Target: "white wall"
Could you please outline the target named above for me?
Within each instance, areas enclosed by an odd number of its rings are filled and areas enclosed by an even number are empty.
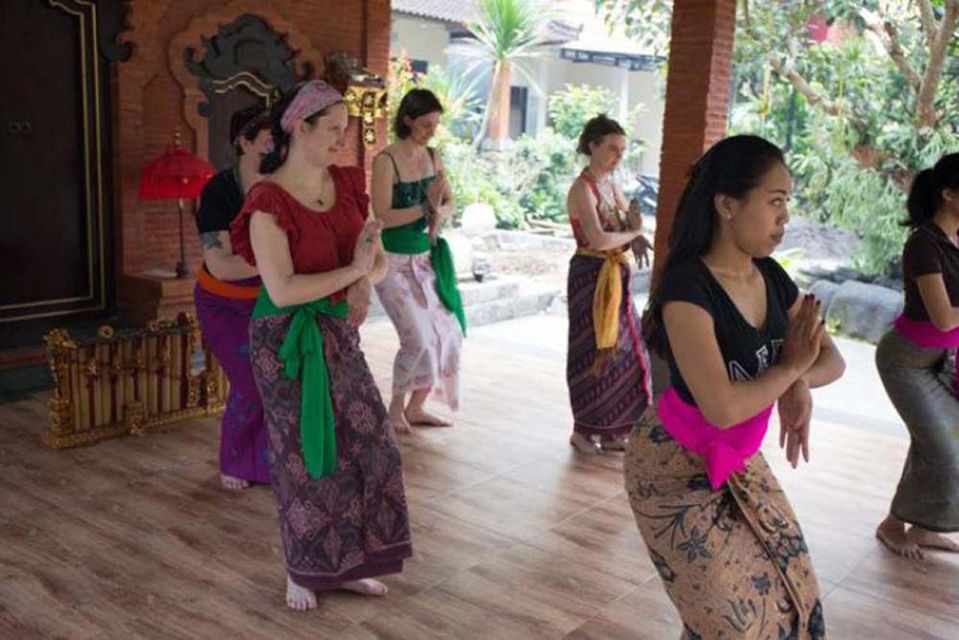
[[[554,49],[545,55],[526,62],[544,95],[536,95],[531,86],[529,91],[530,99],[527,111],[527,131],[534,135],[545,126],[547,115],[546,99],[549,94],[562,89],[565,84],[585,84],[607,88],[620,98],[619,112],[608,115],[622,121],[637,103],[644,103],[645,109],[632,127],[634,135],[647,141],[647,146],[642,159],[641,172],[658,176],[664,107],[662,71],[631,71],[611,66],[588,63],[577,63],[559,58],[558,50]],[[392,23],[391,44],[391,56],[406,54],[410,59],[426,60],[431,67],[440,66],[457,72],[465,68],[467,60],[455,59],[455,48],[448,51],[449,38],[446,26],[440,23],[394,15]],[[482,70],[476,88],[484,103],[489,89],[488,70]],[[530,86],[525,78],[514,71],[511,83],[516,86]]]
[[[607,88],[620,98],[619,111],[608,115],[622,121],[638,102],[644,104],[644,110],[632,127],[633,135],[648,142],[642,161],[642,173],[658,175],[663,122],[664,100],[662,96],[661,71],[631,71],[611,66],[587,63],[575,63],[568,60],[552,58],[548,63],[548,80],[544,88],[547,94],[561,90],[567,84],[584,84]]]
[[[629,92],[630,98],[630,108],[637,103],[642,103],[644,108],[640,115],[633,124],[634,135],[646,141],[647,145],[642,162],[642,173],[659,176],[659,164],[662,142],[662,134],[665,102],[664,97],[663,75],[660,69],[652,71],[632,72],[630,76]]]
[[[449,36],[446,26],[441,23],[418,19],[409,18],[395,14],[392,19],[391,36],[391,57],[398,57],[404,55],[411,59],[427,61],[430,67],[437,66],[447,67],[445,50],[449,42]]]
[[[527,129],[531,135],[535,135],[546,125],[547,117],[547,100],[549,93],[549,79],[552,66],[555,61],[545,56],[532,60],[529,66],[538,86],[542,93],[530,90],[530,103],[527,120]]]
[[[614,95],[620,96],[622,87],[628,84],[628,71],[617,67],[587,63],[576,63],[556,57],[550,60],[549,85],[547,89],[548,94],[561,90],[567,84],[584,84],[606,88],[612,91]],[[609,116],[615,119],[623,119],[626,111],[631,105],[621,100],[621,112],[610,113]]]

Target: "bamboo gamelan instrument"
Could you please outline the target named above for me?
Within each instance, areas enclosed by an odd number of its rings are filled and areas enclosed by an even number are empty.
[[[65,330],[55,329],[45,337],[50,365],[55,383],[55,392],[50,404],[50,427],[43,440],[51,447],[58,449],[94,443],[104,439],[127,434],[141,435],[150,429],[177,421],[222,412],[228,389],[227,377],[208,349],[204,347],[204,365],[197,367],[194,358],[200,339],[198,324],[192,314],[180,313],[175,320],[153,321],[143,330],[116,331],[110,326],[101,326],[97,338],[74,341]]]

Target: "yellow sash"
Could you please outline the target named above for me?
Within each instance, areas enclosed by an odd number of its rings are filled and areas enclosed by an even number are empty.
[[[628,267],[629,262],[625,251],[621,249],[598,251],[583,247],[576,249],[576,255],[587,256],[604,260],[596,284],[593,301],[593,321],[595,330],[597,350],[601,351],[616,348],[618,342],[619,312],[623,297],[621,268]]]

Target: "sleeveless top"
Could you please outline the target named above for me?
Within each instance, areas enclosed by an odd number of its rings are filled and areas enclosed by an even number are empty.
[[[427,195],[430,184],[435,180],[435,166],[434,149],[427,147],[434,170],[434,174],[415,181],[401,181],[398,164],[390,152],[381,152],[388,157],[393,165],[394,171],[394,178],[391,207],[395,209],[401,209],[419,205],[427,199]],[[394,229],[410,229],[421,232],[425,232],[429,226],[425,216],[423,216],[414,221],[400,226]],[[391,229],[384,229],[384,233],[388,233]]]
[[[587,185],[590,189],[597,201],[596,211],[602,230],[608,232],[614,232],[626,230],[617,227],[611,219],[610,214],[606,211],[609,207],[608,202],[603,198],[598,185],[588,170],[584,169],[579,176]],[[588,242],[583,231],[582,226],[579,220],[570,216],[570,221],[572,228],[574,237],[578,248],[589,248]],[[621,248],[626,249],[630,245],[625,245]],[[605,203],[607,208],[602,207]]]

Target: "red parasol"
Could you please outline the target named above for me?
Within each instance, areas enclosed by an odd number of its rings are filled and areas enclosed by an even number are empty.
[[[142,170],[139,194],[141,199],[173,199],[198,197],[206,183],[217,172],[210,164],[185,149],[176,146],[168,147],[162,155],[148,163]]]
[[[176,278],[185,278],[187,274],[185,259],[185,250],[183,230],[183,198],[192,199],[198,197],[206,183],[215,173],[214,167],[192,153],[175,145],[167,148],[162,155],[148,163],[141,172],[139,195],[140,199],[178,199],[179,221],[180,259],[176,266]]]

